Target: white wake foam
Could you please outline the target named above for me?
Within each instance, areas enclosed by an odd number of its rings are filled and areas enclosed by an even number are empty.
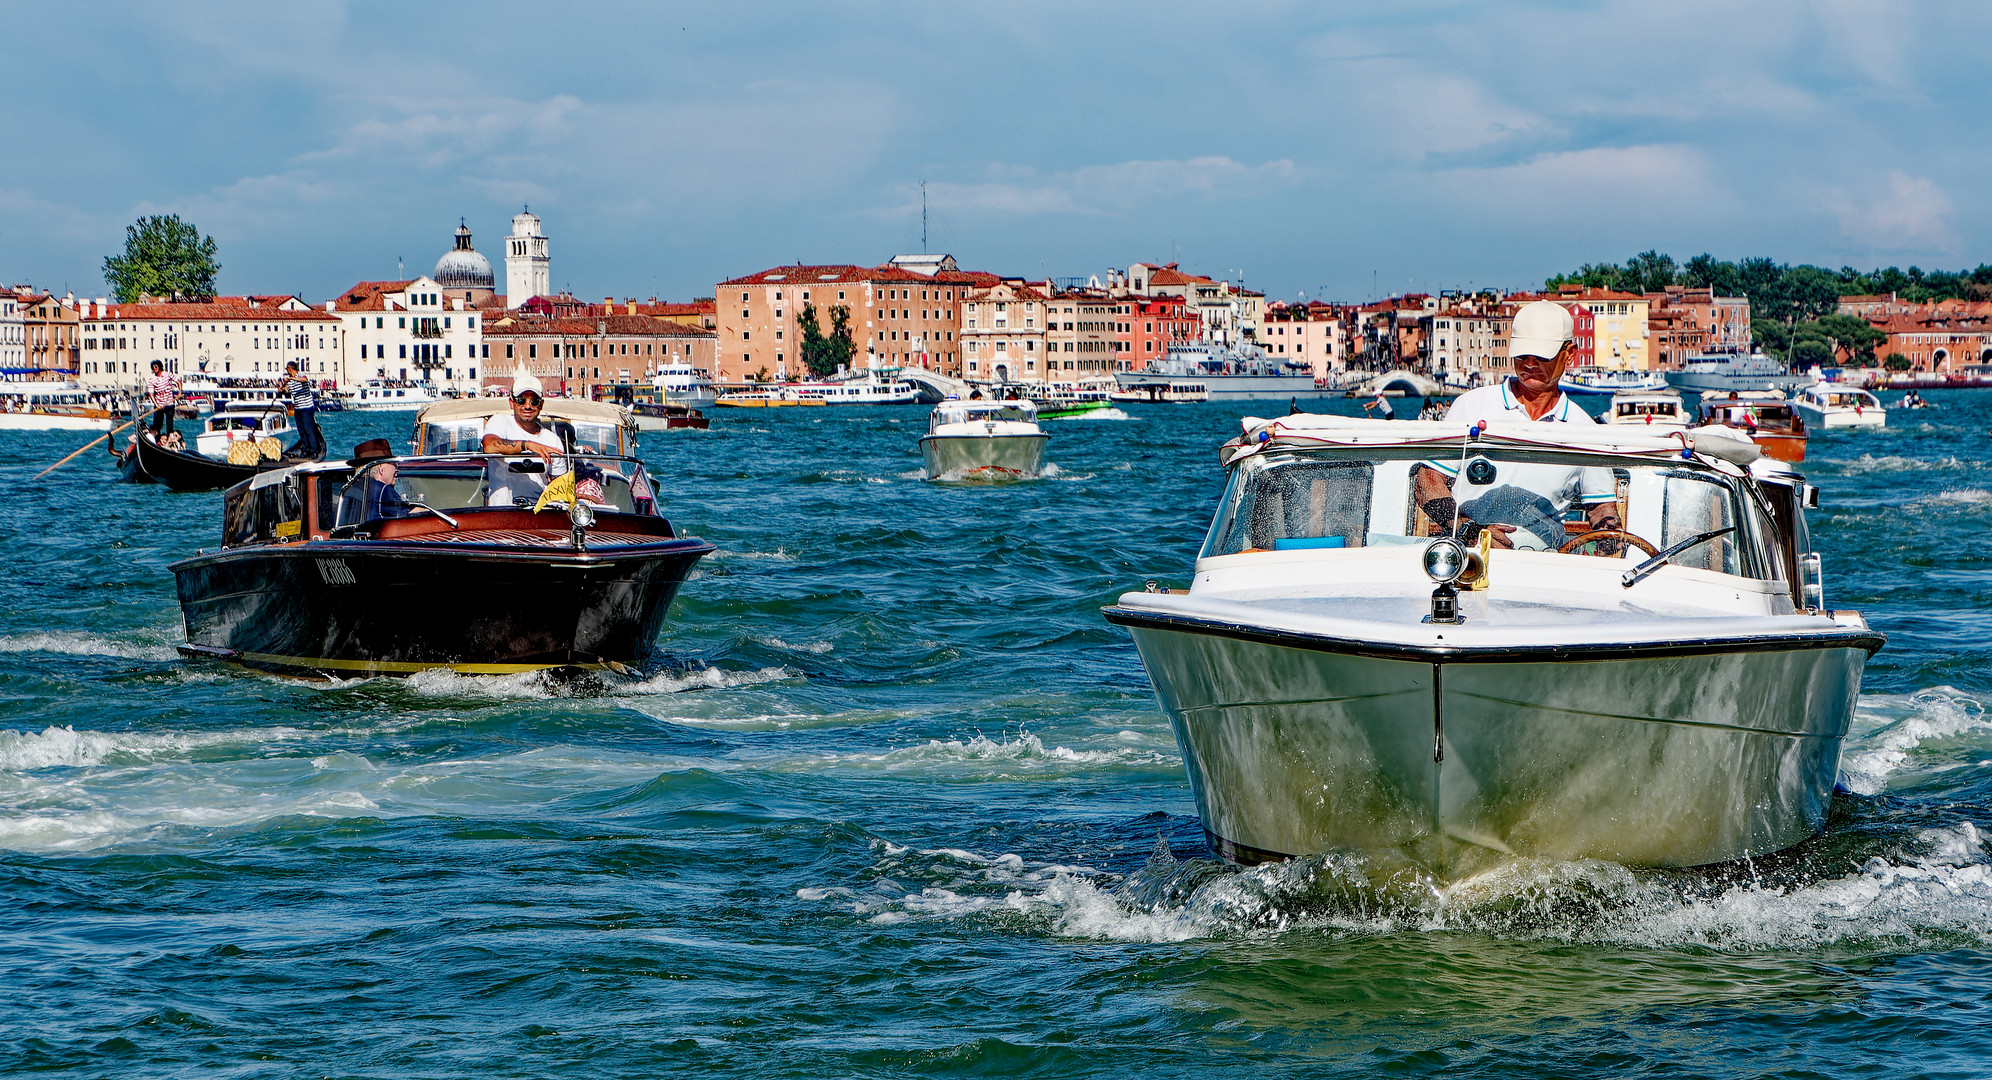
[[[1941,686],[1906,695],[1863,695],[1858,703],[1855,724],[1842,752],[1841,782],[1857,794],[1872,796],[1884,790],[1896,775],[1915,770],[1915,751],[1925,743],[1992,731],[1992,723],[1982,702],[1950,686]]]
[[[155,641],[107,638],[98,635],[68,631],[54,631],[0,635],[0,653],[51,653],[81,656],[109,656],[130,659],[158,661],[175,659],[179,653],[171,645]]]

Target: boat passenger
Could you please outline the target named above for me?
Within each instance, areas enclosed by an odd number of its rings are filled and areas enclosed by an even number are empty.
[[[539,379],[523,374],[515,378],[511,403],[511,415],[496,414],[485,422],[480,447],[487,454],[519,455],[534,454],[544,461],[544,470],[536,480],[525,481],[533,490],[533,496],[561,471],[557,465],[566,449],[557,433],[540,419],[544,396]],[[513,490],[520,477],[532,475],[513,472],[506,463],[494,462],[490,467],[488,479],[489,506],[510,506],[527,493]]]
[[[364,485],[358,488],[348,488],[343,498],[356,506],[340,515],[342,521],[350,522],[359,519],[359,508],[371,505],[374,510],[373,516],[380,518],[399,518],[408,516],[409,506],[396,487],[397,469],[392,463],[378,464],[367,473]],[[370,463],[393,457],[392,445],[384,438],[375,438],[357,444],[348,464],[357,469]]]
[[[1417,472],[1417,499],[1427,515],[1444,529],[1457,519],[1460,534],[1473,541],[1484,528],[1493,533],[1495,547],[1556,550],[1565,542],[1564,514],[1573,506],[1581,506],[1592,530],[1618,530],[1615,483],[1609,469],[1504,462],[1474,498],[1456,504],[1453,495],[1460,463],[1432,461]],[[1482,425],[1491,420],[1590,423],[1598,422],[1559,390],[1558,384],[1574,350],[1574,319],[1565,307],[1549,300],[1522,305],[1513,320],[1508,351],[1516,374],[1500,382],[1467,391],[1454,400],[1444,419]]]

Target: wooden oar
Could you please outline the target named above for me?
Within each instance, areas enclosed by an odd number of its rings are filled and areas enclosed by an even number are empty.
[[[50,466],[32,479],[39,479],[64,464],[129,427],[142,422],[159,410],[155,408],[115,428]]]

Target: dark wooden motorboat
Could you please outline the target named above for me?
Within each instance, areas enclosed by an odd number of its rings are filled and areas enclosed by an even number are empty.
[[[223,547],[173,565],[188,638],[181,652],[309,678],[408,673],[437,667],[478,674],[565,668],[628,670],[648,654],[680,585],[713,544],[680,535],[658,511],[651,483],[638,461],[612,456],[570,456],[576,473],[601,478],[602,504],[567,497],[535,513],[524,494],[538,492],[539,459],[447,454],[349,463],[305,464],[267,472],[231,487],[225,494]]]

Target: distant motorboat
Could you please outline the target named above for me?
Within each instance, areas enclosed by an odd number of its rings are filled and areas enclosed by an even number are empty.
[[[842,377],[810,382],[794,382],[782,384],[783,388],[801,397],[819,399],[823,404],[846,405],[917,404],[922,390],[912,382],[895,377],[898,369],[887,371],[865,369]]]
[[[1039,428],[1034,402],[1022,399],[1000,400],[952,400],[943,402],[930,413],[929,429],[920,440],[926,479],[959,478],[1030,478],[1039,475],[1047,435]]]
[[[1721,396],[1704,393],[1700,402],[1698,427],[1723,427],[1746,434],[1768,457],[1787,462],[1804,461],[1807,439],[1806,424],[1787,398],[1778,391],[1733,391]]]
[[[1565,393],[1577,395],[1608,395],[1626,391],[1655,391],[1667,389],[1668,383],[1662,372],[1585,366],[1567,370],[1559,380],[1559,389]]]
[[[1680,394],[1664,387],[1656,390],[1629,390],[1616,392],[1601,419],[1609,425],[1638,426],[1653,429],[1674,431],[1683,430],[1690,424]]]
[[[712,404],[722,407],[752,407],[759,408],[805,406],[822,406],[827,403],[820,397],[806,397],[787,387],[776,386],[768,388],[737,391],[718,395]]]
[[[1855,428],[1878,429],[1886,426],[1886,409],[1875,394],[1863,388],[1837,383],[1818,382],[1799,391],[1793,398],[1791,404],[1809,427],[1817,429],[1848,429]]]

